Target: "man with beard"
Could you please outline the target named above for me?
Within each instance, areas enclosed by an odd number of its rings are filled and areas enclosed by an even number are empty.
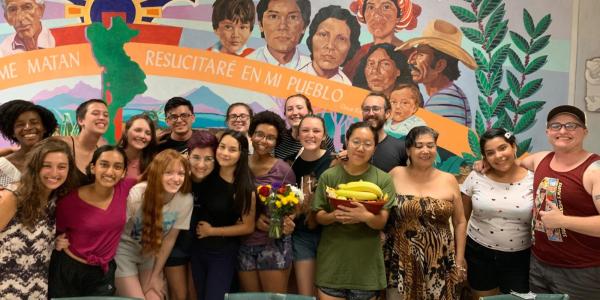
[[[266,40],[266,46],[258,48],[253,52],[247,58],[297,70],[311,61],[309,57],[300,53],[297,46],[300,42],[310,21],[310,14],[311,6],[309,0],[260,0],[257,6],[257,12],[261,36]]]
[[[461,88],[454,83],[460,76],[458,60],[471,69],[475,69],[477,65],[474,59],[461,47],[462,33],[457,27],[443,20],[432,20],[423,31],[423,37],[410,39],[395,50],[405,50],[415,48],[407,60],[411,68],[411,74],[414,82],[423,84],[427,93],[431,97],[423,104],[426,109],[470,128],[471,125],[471,112],[468,100]]]
[[[404,141],[387,135],[383,128],[386,121],[390,116],[391,112],[391,107],[389,99],[382,93],[372,92],[364,99],[361,108],[363,120],[369,123],[371,127],[375,129],[378,133],[378,143],[372,159],[372,164],[382,170],[388,172],[393,168],[397,166],[406,166],[407,156]]]

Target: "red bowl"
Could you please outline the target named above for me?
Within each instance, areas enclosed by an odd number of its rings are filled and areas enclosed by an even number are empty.
[[[379,214],[380,210],[382,209],[386,202],[386,201],[381,200],[378,200],[374,201],[360,201],[361,205],[362,203],[368,211],[374,214]],[[330,205],[331,205],[332,209],[336,209],[338,206],[342,206],[351,207],[355,206],[353,201],[339,199],[328,197]]]

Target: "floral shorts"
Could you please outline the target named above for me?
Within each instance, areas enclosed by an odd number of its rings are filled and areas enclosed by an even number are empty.
[[[241,245],[239,251],[238,257],[239,271],[272,270],[277,270],[286,269],[290,267],[292,263],[292,247],[291,236],[284,236],[279,239],[270,239],[268,243],[263,245]]]

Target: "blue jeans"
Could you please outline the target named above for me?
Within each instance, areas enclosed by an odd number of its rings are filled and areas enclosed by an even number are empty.
[[[191,259],[192,275],[197,293],[197,299],[210,300],[220,300],[224,299],[224,294],[230,292],[230,290],[233,278],[236,273],[235,269],[237,262],[238,246],[227,245],[224,249],[217,250],[199,249],[195,249],[191,254]]]

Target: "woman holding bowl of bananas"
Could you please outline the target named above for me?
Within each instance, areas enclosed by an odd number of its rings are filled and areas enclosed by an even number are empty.
[[[435,169],[434,164],[437,152],[437,132],[426,126],[420,126],[410,129],[405,140],[409,163],[408,167],[396,167],[390,171],[397,196],[397,206],[391,210],[390,219],[385,229],[386,239],[384,249],[388,279],[387,300],[401,299],[457,299],[457,285],[466,278],[466,265],[464,257],[466,234],[466,222],[458,183],[453,175]],[[454,229],[454,236],[450,228],[450,218]]]
[[[320,177],[311,208],[316,212],[316,221],[323,226],[322,237],[317,248],[316,279],[319,299],[330,300],[339,298],[354,299],[370,299],[378,296],[380,291],[386,287],[385,269],[379,234],[387,222],[388,212],[395,204],[395,192],[390,175],[370,164],[378,139],[376,131],[366,122],[359,122],[351,125],[347,131],[347,160],[325,171]],[[380,211],[370,212],[360,200],[375,200],[371,198],[389,199]],[[334,205],[330,198],[347,199],[347,204]]]

